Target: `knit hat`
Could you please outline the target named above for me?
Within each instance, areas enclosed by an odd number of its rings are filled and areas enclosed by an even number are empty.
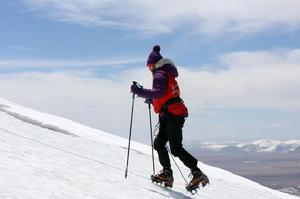
[[[155,45],[153,48],[153,49],[149,56],[147,61],[147,65],[150,64],[156,64],[159,60],[163,58],[160,53],[160,47],[159,45]]]

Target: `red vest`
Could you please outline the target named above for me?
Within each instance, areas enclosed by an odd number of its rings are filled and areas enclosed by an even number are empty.
[[[180,90],[176,80],[175,79],[172,75],[168,75],[168,82],[167,89],[165,94],[162,98],[158,99],[154,99],[153,102],[154,110],[156,113],[160,113],[162,106],[169,100],[176,97],[180,97]],[[188,114],[187,108],[185,106],[183,102],[175,102],[177,103],[173,103],[168,106],[168,112],[172,114],[177,116],[181,116],[186,117]]]

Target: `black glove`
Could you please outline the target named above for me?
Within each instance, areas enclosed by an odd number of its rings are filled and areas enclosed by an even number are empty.
[[[142,93],[143,89],[143,88],[140,87],[136,84],[132,84],[131,87],[131,92],[134,94],[138,95]]]
[[[133,94],[140,95],[143,91],[143,86],[142,86],[136,82],[134,81],[132,85],[131,86],[131,91]]]

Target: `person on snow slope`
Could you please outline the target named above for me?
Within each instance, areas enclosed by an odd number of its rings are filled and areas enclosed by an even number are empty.
[[[182,129],[184,125],[185,119],[188,115],[188,110],[180,96],[180,90],[176,79],[178,76],[178,72],[176,66],[170,59],[162,57],[160,53],[160,45],[155,45],[147,60],[147,67],[152,72],[153,78],[153,82],[152,89],[145,89],[133,83],[130,91],[140,97],[145,98],[148,103],[152,103],[155,112],[159,114],[159,131],[154,141],[154,149],[157,151],[160,163],[163,168],[161,172],[155,175],[152,180],[155,181],[164,182],[166,186],[172,187],[173,183],[173,173],[171,167],[168,151],[166,147],[166,143],[169,142],[171,152],[174,157],[178,157],[191,171],[193,178],[187,186],[188,190],[198,186],[201,183],[203,187],[209,182],[208,177],[197,167],[198,160],[183,148],[182,143],[183,138]]]

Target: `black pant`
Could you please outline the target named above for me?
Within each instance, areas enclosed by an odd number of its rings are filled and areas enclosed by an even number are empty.
[[[159,118],[160,123],[159,132],[157,136],[154,141],[154,148],[158,153],[160,163],[163,167],[164,169],[169,168],[171,168],[170,160],[166,146],[167,141],[169,141],[170,149],[174,157],[179,157],[179,158],[184,164],[186,166],[192,170],[197,168],[197,159],[196,159],[189,153],[183,148],[182,143],[183,138],[182,134],[182,130],[185,120],[184,118],[178,117],[162,117],[164,118]]]

